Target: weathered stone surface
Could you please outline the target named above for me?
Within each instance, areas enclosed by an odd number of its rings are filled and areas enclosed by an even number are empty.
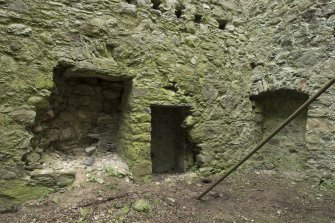
[[[43,197],[47,195],[49,192],[48,188],[41,186],[37,186],[28,185],[26,181],[21,180],[13,179],[6,181],[2,181],[0,185],[0,195],[3,200],[0,204],[0,211],[3,211],[13,209],[13,207],[17,205],[28,201],[32,199],[38,199]]]
[[[209,162],[211,160],[211,156],[207,154],[198,154],[196,158],[198,163],[201,165],[202,165]]]
[[[128,14],[131,15],[135,16],[137,11],[136,5],[130,4],[128,4],[123,2],[119,4],[120,9],[120,13]]]
[[[5,166],[21,166],[22,157],[37,148],[50,148],[70,152],[74,148],[85,148],[97,140],[105,148],[108,143],[117,145],[117,150],[127,160],[135,177],[146,177],[151,174],[152,164],[150,159],[151,105],[190,105],[192,120],[186,119],[187,139],[199,149],[201,155],[210,154],[211,159],[199,159],[200,172],[204,174],[219,173],[240,158],[246,149],[258,143],[265,133],[262,127],[264,108],[256,106],[254,110],[249,98],[283,89],[295,91],[311,96],[334,75],[334,1],[328,1],[251,1],[243,0],[235,1],[183,0],[185,7],[180,19],[175,16],[176,1],[162,1],[160,10],[153,10],[151,0],[136,0],[137,4],[129,4],[124,1],[106,1],[102,4],[92,1],[84,0],[77,4],[65,4],[46,1],[41,4],[31,1],[13,0],[0,10],[0,170]],[[291,149],[284,150],[291,156],[310,154],[303,169],[310,173],[321,170],[335,175],[334,161],[334,119],[333,87],[311,105],[306,116],[306,140],[301,150]],[[288,170],[295,168],[293,159],[275,163],[264,151],[247,165],[260,168],[260,164],[265,162],[267,167]],[[196,14],[203,15],[201,21],[194,22]],[[219,27],[219,20],[227,21],[225,27]],[[89,138],[88,134],[99,134],[94,138]],[[278,144],[272,141],[273,146],[282,144],[282,139]],[[52,12],[52,16],[46,16],[45,12]],[[278,152],[281,158],[286,154]],[[78,85],[86,86],[78,90]],[[26,128],[34,124],[33,128]]]
[[[94,88],[88,85],[79,85],[74,89],[74,93],[76,94],[83,95],[89,95],[87,96],[91,95],[91,96],[95,94],[95,92]]]
[[[96,146],[94,145],[86,148],[85,147],[85,151],[88,155],[92,155],[96,150]]]
[[[149,203],[145,200],[144,199],[140,199],[136,201],[135,201],[132,206],[132,207],[135,211],[142,212],[148,212],[150,211],[150,207]]]
[[[62,130],[61,131],[59,136],[59,140],[61,141],[65,141],[73,139],[76,137],[76,132],[74,128],[69,127],[67,128],[66,128]]]
[[[12,179],[14,179],[18,176],[13,172],[8,170],[0,170],[0,177],[1,175],[0,179],[8,180]]]
[[[133,96],[135,97],[146,96],[150,93],[149,89],[145,88],[134,88],[133,91]]]
[[[55,186],[56,186],[57,182],[55,178],[52,174],[45,173],[41,174],[34,172],[31,175],[32,179],[37,182],[37,183],[41,185],[50,187]]]
[[[11,1],[9,5],[9,8],[15,11],[17,11],[21,13],[28,13],[30,9],[30,8],[24,1],[20,0],[14,0],[16,1]]]
[[[34,152],[32,153],[31,153],[27,155],[27,159],[28,163],[35,163],[39,161],[41,157],[40,158],[40,154]]]
[[[30,34],[32,31],[33,30],[29,27],[23,24],[12,24],[8,26],[8,32],[16,35],[25,35],[25,36]]]
[[[83,160],[83,164],[87,166],[92,166],[94,164],[95,160],[94,156],[90,157],[88,157]]]
[[[57,171],[50,169],[44,169],[40,170],[35,170],[30,173],[31,179],[36,183],[43,186],[54,187],[64,187],[69,185],[73,183],[75,179],[75,173],[71,171],[67,171],[65,172],[61,171]]]
[[[41,118],[40,116],[41,121],[44,121],[52,119],[54,116],[54,111],[53,110],[49,110],[45,112],[41,115]]]
[[[49,102],[44,98],[39,96],[33,96],[29,98],[27,102],[29,102],[27,103],[33,105],[38,109],[43,109],[48,107],[49,106]]]
[[[108,90],[104,90],[103,93],[104,97],[108,99],[115,99],[120,97],[121,96],[121,92],[119,91]]]
[[[20,109],[18,110],[11,113],[11,114],[14,120],[20,123],[28,125],[32,125],[34,123],[36,115],[36,112],[32,110],[24,109]]]

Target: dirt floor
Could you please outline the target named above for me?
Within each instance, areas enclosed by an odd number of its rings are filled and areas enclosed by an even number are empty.
[[[0,223],[67,222],[143,222],[147,223],[162,222],[209,222],[232,223],[247,222],[274,223],[278,222],[325,223],[335,223],[335,194],[317,184],[312,184],[307,178],[273,172],[254,172],[250,174],[236,173],[223,182],[200,201],[194,198],[210,185],[211,178],[205,179],[199,178],[193,173],[178,175],[165,175],[155,176],[151,182],[145,183],[134,183],[124,178],[109,177],[102,183],[87,182],[75,185],[71,188],[51,194],[43,200],[30,202],[21,208],[15,213],[0,214]],[[142,211],[134,210],[135,202],[142,198],[147,204],[146,209]]]

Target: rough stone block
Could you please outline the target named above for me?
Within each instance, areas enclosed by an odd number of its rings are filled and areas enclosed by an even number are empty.
[[[50,109],[51,110],[49,110],[44,113],[43,114],[41,117],[41,121],[44,121],[49,120],[53,118],[54,118],[54,111]]]
[[[33,105],[38,109],[43,109],[48,107],[49,106],[49,102],[44,98],[39,96],[33,96],[29,98],[27,102],[29,102],[27,103]]]
[[[61,130],[59,140],[62,141],[66,141],[76,138],[76,132],[74,128],[70,127],[66,128]]]
[[[18,110],[11,113],[11,114],[14,120],[20,123],[26,124],[28,125],[32,125],[34,123],[36,115],[36,112],[31,110],[24,109],[20,109]]]
[[[32,153],[31,153],[27,155],[27,159],[28,163],[35,163],[39,161],[41,157],[40,158],[40,154],[34,152]]]
[[[149,212],[150,210],[150,206],[148,202],[143,199],[138,199],[140,200],[135,201],[133,205],[132,204],[132,208],[136,211],[141,212]]]
[[[95,145],[85,148],[85,152],[89,155],[92,155],[96,150],[97,149]]]
[[[31,34],[32,30],[31,28],[23,24],[12,24],[10,25],[9,25],[7,30],[8,32],[13,34],[16,35],[21,35],[26,36],[30,34]]]
[[[88,85],[84,85],[83,84],[76,86],[76,88],[74,89],[74,93],[79,95],[86,96],[91,96],[95,95],[95,91],[93,87]]]
[[[95,160],[95,158],[93,157],[88,157],[84,159],[83,164],[87,166],[92,166],[94,164]]]
[[[108,90],[104,90],[103,93],[104,98],[109,99],[114,99],[119,98],[121,97],[121,93],[120,91]]]
[[[52,129],[48,131],[47,137],[50,142],[57,141],[59,140],[60,132],[60,130],[58,129]]]

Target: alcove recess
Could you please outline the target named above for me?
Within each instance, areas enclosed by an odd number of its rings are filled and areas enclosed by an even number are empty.
[[[269,169],[296,170],[302,170],[304,167],[306,159],[306,152],[305,139],[306,129],[307,109],[305,109],[291,122],[267,143],[255,157],[262,162],[261,168]],[[308,99],[308,95],[297,91],[284,89],[271,92],[266,92],[250,98],[252,102],[254,112],[259,115],[261,120],[262,138],[267,136],[284,121]]]
[[[115,151],[118,143],[119,127],[120,121],[125,103],[125,91],[131,84],[129,80],[118,80],[108,75],[101,74],[86,70],[81,70],[74,72],[63,66],[58,66],[54,71],[54,81],[55,85],[49,98],[49,106],[44,109],[40,109],[37,113],[36,123],[33,129],[34,134],[33,147],[38,151],[60,151],[65,154],[74,155],[80,155],[85,153],[85,148],[90,147],[95,147],[99,152]]]

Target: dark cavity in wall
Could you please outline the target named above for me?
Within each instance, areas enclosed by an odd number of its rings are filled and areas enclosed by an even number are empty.
[[[267,143],[259,154],[256,155],[257,159],[264,165],[260,168],[271,169],[277,168],[275,169],[294,171],[303,170],[306,162],[306,152],[305,139],[306,129],[307,109],[305,109],[289,124]],[[292,90],[279,90],[272,92],[267,92],[251,98],[253,105],[253,109],[261,118],[262,122],[261,126],[263,134],[263,138],[267,136],[286,119],[308,99],[308,95]]]
[[[194,16],[194,22],[200,24],[202,20],[202,17],[204,16],[197,14],[195,15]]]
[[[257,67],[257,64],[255,62],[251,62],[250,65],[251,69],[253,69]]]
[[[177,82],[173,81],[169,81],[169,82],[166,86],[162,87],[167,90],[174,91],[172,92],[177,92],[178,90],[178,86]]]
[[[129,4],[135,4],[135,0],[127,0],[125,1]]]
[[[151,149],[152,169],[153,173],[182,172],[184,172],[194,165],[196,155],[195,147],[189,142],[187,130],[182,125],[183,122],[189,111],[189,107],[169,106],[151,106],[151,111],[152,119],[151,123],[152,127],[151,132]]]
[[[184,5],[180,4],[179,3],[176,7],[175,12],[175,14],[177,18],[181,18],[181,17],[183,13],[186,8]]]
[[[227,24],[227,20],[218,20],[219,25],[218,28],[222,30],[225,30]]]
[[[151,0],[152,6],[153,9],[158,10],[159,10],[159,7],[161,3],[161,0]]]
[[[117,46],[116,44],[112,43],[107,43],[106,45],[107,55],[110,57],[114,57],[114,51]]]
[[[94,146],[101,152],[111,151],[116,149],[117,140],[119,128],[119,122],[122,114],[122,98],[126,82],[122,81],[113,81],[88,75],[82,76],[79,74],[75,76],[69,76],[63,75],[65,68],[59,67],[54,72],[54,80],[55,86],[49,99],[49,106],[38,111],[36,122],[33,130],[35,136],[33,140],[33,144],[34,148],[45,151],[52,150],[57,150],[72,155],[79,155],[85,152],[85,147]]]

